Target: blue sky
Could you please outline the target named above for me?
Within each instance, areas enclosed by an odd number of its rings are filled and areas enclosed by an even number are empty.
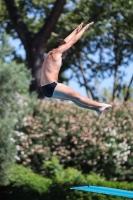
[[[25,52],[23,46],[22,44],[21,46],[21,43],[19,39],[16,39],[12,40],[11,37],[9,41],[10,43],[15,49],[16,51],[17,49],[18,54],[22,56],[24,59],[25,57]],[[87,97],[87,95],[84,87],[80,87],[76,81],[72,80],[70,80],[68,85],[73,89],[83,95]],[[99,89],[102,90],[102,88],[106,88],[111,90],[113,81],[113,80],[112,76],[111,78],[106,79],[101,82],[99,86]],[[124,81],[128,83],[131,78],[131,77],[133,73],[133,64],[131,63],[126,69],[126,76]],[[70,71],[69,69],[69,71],[64,74],[69,75]],[[124,67],[123,69],[125,69]],[[69,58],[69,55],[68,56]]]

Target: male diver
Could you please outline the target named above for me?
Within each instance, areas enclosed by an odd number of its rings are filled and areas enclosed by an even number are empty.
[[[55,98],[63,100],[69,100],[76,104],[78,106],[82,108],[94,110],[100,115],[104,110],[109,110],[112,106],[108,104],[97,102],[83,96],[66,85],[61,83],[58,83],[58,76],[62,63],[62,59],[65,59],[67,55],[67,50],[71,48],[81,37],[83,34],[94,22],[92,22],[83,27],[83,23],[82,23],[68,36],[64,39],[58,39],[53,49],[49,52],[48,53],[44,61],[42,66],[41,77],[40,82],[42,91],[45,97],[51,98]]]

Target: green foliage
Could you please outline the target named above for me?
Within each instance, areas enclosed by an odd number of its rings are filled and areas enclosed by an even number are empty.
[[[42,168],[42,161],[51,159],[52,155],[58,157],[61,163],[65,165],[65,167],[71,166],[81,170],[85,173],[95,172],[101,175],[105,175],[107,179],[132,181],[133,159],[133,133],[132,135],[133,125],[132,121],[133,115],[133,108],[130,103],[122,105],[114,104],[113,109],[109,112],[105,112],[99,117],[93,112],[81,109],[67,102],[45,101],[39,101],[34,113],[34,117],[28,116],[25,120],[24,128],[16,130],[24,135],[18,137],[17,141],[20,149],[18,153],[20,160],[19,162],[30,167],[37,172],[43,173]]]
[[[41,194],[47,192],[48,190],[48,188],[52,181],[50,179],[46,178],[44,178],[40,175],[34,173],[30,170],[23,167],[24,166],[14,164],[8,177],[14,188],[16,187],[20,188],[21,186],[25,192],[26,192],[31,189],[36,191]]]
[[[1,196],[3,199],[12,200],[43,200],[41,199],[49,200],[53,199],[58,200],[58,199],[65,200],[93,200],[97,199],[98,200],[102,200],[106,199],[113,200],[115,196],[111,196],[94,193],[85,192],[69,190],[71,186],[88,185],[96,185],[110,187],[118,188],[122,189],[131,190],[133,189],[133,183],[127,184],[129,183],[110,182],[105,180],[105,178],[99,176],[93,173],[94,174],[83,175],[82,172],[75,169],[71,168],[70,167],[65,169],[62,165],[60,165],[58,160],[54,158],[50,161],[45,161],[44,164],[45,171],[49,171],[53,173],[52,174],[51,178],[46,178],[47,175],[45,173],[45,177],[40,176],[42,175],[35,174],[30,170],[23,167],[24,166],[18,165],[13,165],[9,178],[10,183],[8,186],[1,188],[0,189],[2,189]],[[120,200],[124,198],[116,197],[115,198],[116,200]],[[55,173],[54,171],[55,168]]]
[[[10,54],[12,54],[13,50],[13,46],[12,48],[8,40],[8,38],[9,36],[1,31],[0,36],[1,39],[0,43],[1,41],[0,46],[0,53],[1,57],[0,58],[3,62],[6,61],[6,57],[9,58],[10,58]]]
[[[58,172],[63,170],[63,165],[60,164],[58,159],[54,157],[52,157],[51,160],[45,161],[44,162],[42,166],[42,170],[44,170],[45,174],[46,177],[53,178]]]
[[[24,65],[22,64],[19,65],[15,62],[2,62],[8,57],[9,57],[11,49],[8,45],[7,41],[5,36],[3,41],[5,41],[0,45],[1,49],[3,49],[2,54],[2,59],[0,59],[0,185],[8,184],[7,183],[7,175],[9,172],[11,163],[15,161],[16,153],[16,149],[14,135],[14,131],[16,124],[19,124],[19,127],[21,127],[23,123],[23,119],[25,115],[30,114],[32,114],[32,106],[33,108],[31,101],[28,96],[28,91],[30,80],[30,72],[26,70]]]

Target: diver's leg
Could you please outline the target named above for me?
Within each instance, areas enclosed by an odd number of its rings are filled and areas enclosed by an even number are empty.
[[[59,83],[58,83],[53,93],[53,98],[62,98],[66,100],[70,100],[75,103],[76,101],[78,106],[80,105],[84,105],[82,107],[86,108],[97,109],[98,113],[100,114],[105,110],[109,110],[112,106],[110,104],[100,103],[92,100],[83,96],[66,85]]]

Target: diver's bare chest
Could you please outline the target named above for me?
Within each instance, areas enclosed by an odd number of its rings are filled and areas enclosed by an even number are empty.
[[[61,59],[57,61],[53,61],[51,64],[51,67],[58,70],[61,68],[62,63],[62,59]]]
[[[62,63],[62,57],[58,58],[60,57],[56,58],[54,58],[54,55],[53,57],[50,53],[46,58],[44,62],[44,68],[48,70],[48,69],[54,71],[59,71],[61,67]]]

